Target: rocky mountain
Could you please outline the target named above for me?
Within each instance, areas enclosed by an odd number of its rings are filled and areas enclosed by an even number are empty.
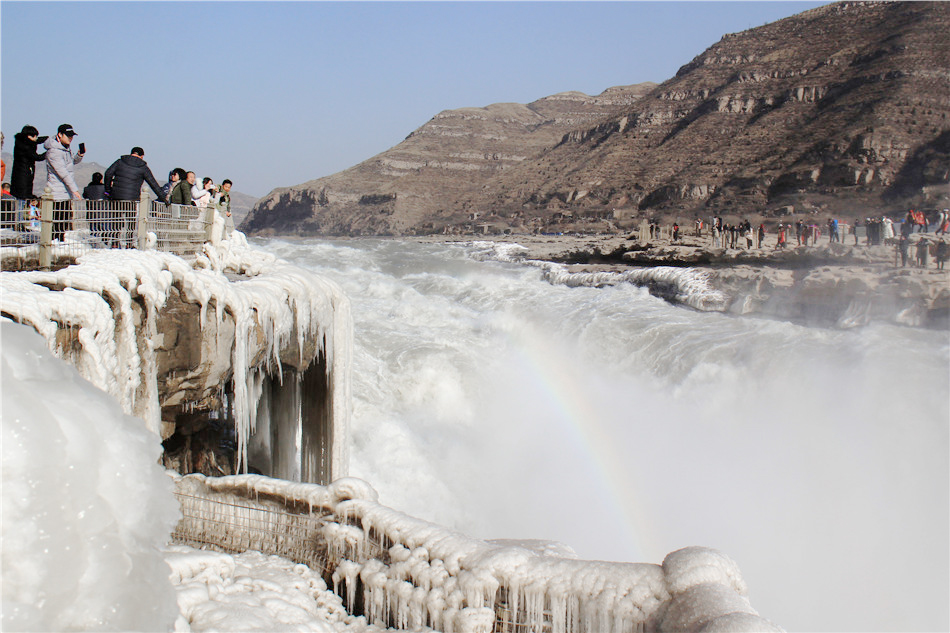
[[[260,200],[243,227],[247,232],[319,234],[397,234],[440,229],[457,211],[456,201],[472,190],[487,185],[500,174],[556,145],[567,133],[597,125],[629,107],[657,85],[646,83],[610,88],[594,97],[578,92],[566,92],[543,98],[529,104],[505,103],[443,111],[408,136],[402,143],[343,172],[291,187],[276,189]]]
[[[573,93],[557,95],[523,106],[508,104],[442,112],[394,148],[339,174],[273,192],[261,200],[244,225],[251,232],[322,234],[396,234],[452,231],[482,227],[548,230],[566,221],[598,220],[616,230],[644,218],[665,215],[680,218],[794,211],[863,214],[950,205],[950,43],[950,4],[937,2],[844,2],[817,8],[761,27],[726,36],[683,67],[672,78],[643,95],[644,86],[610,91],[593,98]],[[598,100],[614,100],[622,102],[601,109],[599,118],[581,107]]]

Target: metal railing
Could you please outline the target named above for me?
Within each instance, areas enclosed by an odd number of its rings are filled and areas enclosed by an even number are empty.
[[[214,219],[214,208],[185,205],[171,205],[151,200],[144,191],[139,201],[80,200],[54,201],[48,189],[38,204],[14,199],[3,199],[0,203],[0,268],[8,270],[50,269],[75,263],[77,258],[93,249],[153,249],[186,256],[200,252],[205,242],[210,240]]]
[[[231,553],[254,550],[302,563],[322,575],[328,587],[341,598],[349,613],[366,616],[369,623],[384,627],[444,629],[441,615],[421,611],[415,615],[420,622],[405,622],[407,605],[379,594],[393,582],[411,589],[417,599],[419,592],[442,591],[429,583],[424,569],[421,580],[412,573],[388,568],[397,565],[393,552],[401,549],[410,550],[415,548],[398,535],[373,527],[371,518],[362,514],[358,505],[342,511],[333,504],[282,497],[264,488],[262,493],[252,481],[256,476],[209,478],[197,474],[176,478],[175,492],[183,515],[172,536],[173,542]],[[647,613],[634,606],[615,613],[609,602],[569,595],[564,603],[547,584],[556,585],[558,578],[533,581],[530,592],[519,597],[507,578],[497,578],[497,588],[484,596],[466,595],[457,606],[459,610],[469,607],[495,612],[486,630],[502,633],[552,633],[556,631],[591,633],[595,631],[622,630],[626,633],[643,633],[649,615],[669,596],[657,596]],[[600,576],[612,577],[613,568],[630,567],[626,562],[613,564],[567,560],[563,563],[577,567],[591,565],[587,574],[594,585]],[[391,577],[384,585],[369,587],[359,571],[368,561],[376,561],[374,569]],[[447,570],[441,565],[437,573],[455,578],[450,583],[465,585],[466,570]],[[646,583],[637,591],[649,593],[657,591]],[[655,569],[655,576],[663,573],[657,565],[633,565]],[[621,627],[608,627],[607,622],[625,620]]]

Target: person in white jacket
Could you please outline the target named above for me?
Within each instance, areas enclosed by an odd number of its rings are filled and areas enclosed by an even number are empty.
[[[52,234],[54,240],[64,240],[66,230],[71,230],[71,218],[72,212],[67,201],[71,199],[82,200],[81,190],[76,183],[73,174],[74,165],[82,161],[84,154],[79,152],[74,156],[70,147],[72,140],[76,133],[70,124],[64,124],[59,126],[56,136],[48,139],[44,143],[47,172],[47,185],[52,191],[54,203]]]
[[[59,126],[56,136],[48,138],[44,143],[44,147],[47,151],[45,156],[47,167],[47,185],[52,189],[54,201],[63,201],[71,198],[82,199],[81,190],[76,183],[73,175],[74,165],[82,161],[84,154],[78,153],[74,156],[70,147],[73,137],[77,135],[70,124],[64,124]]]
[[[216,189],[211,178],[205,177],[203,179],[201,187],[194,185],[192,188],[192,197],[195,205],[201,207],[209,207],[213,205],[215,190]]]

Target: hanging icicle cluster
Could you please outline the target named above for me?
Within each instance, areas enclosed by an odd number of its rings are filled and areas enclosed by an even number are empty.
[[[247,468],[247,440],[253,431],[262,370],[280,376],[282,351],[296,345],[301,363],[308,340],[325,355],[327,372],[336,378],[331,380],[335,445],[333,462],[336,474],[346,473],[345,445],[349,415],[348,378],[350,358],[351,325],[348,300],[336,284],[291,265],[266,252],[249,247],[242,233],[235,232],[230,239],[213,246],[207,243],[204,253],[191,262],[164,252],[129,250],[96,250],[80,258],[78,264],[54,272],[3,272],[0,311],[34,328],[46,338],[49,349],[75,364],[85,378],[117,399],[126,413],[143,417],[148,428],[159,434],[161,422],[156,356],[158,318],[173,288],[177,288],[184,300],[198,304],[201,330],[206,329],[209,305],[219,326],[227,317],[234,320],[235,333],[231,351],[230,366],[234,387],[234,409],[240,467]],[[57,330],[71,327],[78,331],[79,350],[64,350],[57,342]],[[135,302],[145,307],[140,318],[132,308]]]

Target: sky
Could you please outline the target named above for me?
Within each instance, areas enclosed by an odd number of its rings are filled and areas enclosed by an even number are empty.
[[[395,145],[442,110],[507,102],[527,103],[555,93],[574,90],[594,95],[612,86],[663,81],[727,33],[753,28],[826,3],[822,2],[160,2],[28,2],[4,0],[0,5],[0,119],[7,141],[3,150],[13,152],[13,135],[28,123],[51,135],[61,123],[71,123],[87,147],[86,159],[107,166],[134,146],[142,146],[158,181],[165,182],[169,170],[179,166],[218,181],[232,179],[235,190],[259,197],[278,187],[290,186],[341,171]]]

